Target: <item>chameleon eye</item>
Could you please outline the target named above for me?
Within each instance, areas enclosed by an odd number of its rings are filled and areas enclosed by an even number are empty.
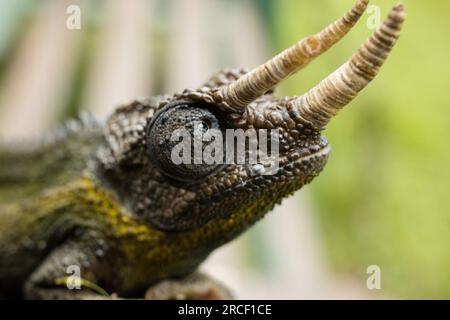
[[[206,138],[210,132],[222,133],[225,128],[225,122],[213,112],[209,106],[198,102],[182,101],[178,101],[168,105],[155,114],[147,130],[147,141],[148,155],[155,166],[165,175],[179,181],[191,183],[203,178],[213,173],[221,168],[223,161],[211,163],[205,161],[203,152],[213,140],[209,141]]]

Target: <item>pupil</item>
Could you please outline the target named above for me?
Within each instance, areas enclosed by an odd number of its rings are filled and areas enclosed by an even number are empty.
[[[208,119],[202,119],[202,121],[199,128],[203,134],[204,133],[205,133],[210,129],[211,125],[211,121]]]
[[[211,120],[207,118],[203,118],[202,121],[202,123],[206,128],[208,130],[210,129],[212,125]]]

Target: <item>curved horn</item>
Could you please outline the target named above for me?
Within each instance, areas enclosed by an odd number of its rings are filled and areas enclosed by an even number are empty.
[[[295,72],[304,67],[316,57],[320,55],[345,36],[356,23],[364,12],[367,7],[369,0],[358,0],[351,10],[346,13],[342,18],[336,21],[314,36],[306,37],[291,47],[285,50],[270,60],[242,76],[235,82],[223,88],[216,92],[218,100],[226,103],[231,110],[236,111],[243,111],[248,104],[268,91]]]
[[[292,106],[297,109],[303,118],[312,122],[319,128],[324,128],[331,118],[336,115],[339,110],[353,100],[361,90],[365,88],[374,78],[385,61],[400,35],[402,26],[406,16],[403,4],[398,4],[393,8],[385,21],[369,39],[349,61],[307,93],[302,96],[291,99]]]

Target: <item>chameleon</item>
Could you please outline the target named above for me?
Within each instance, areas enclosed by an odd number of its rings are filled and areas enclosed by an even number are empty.
[[[112,299],[125,298],[170,299],[224,299],[232,297],[231,291],[218,281],[198,271],[198,267],[214,250],[239,236],[285,198],[312,181],[322,171],[328,160],[331,148],[322,133],[329,121],[374,79],[399,37],[406,14],[403,4],[395,5],[372,35],[347,62],[303,95],[279,98],[274,95],[274,88],[330,48],[349,32],[366,10],[369,0],[359,0],[343,16],[316,34],[304,38],[261,65],[249,71],[242,69],[227,69],[219,71],[198,88],[189,88],[177,93],[138,99],[120,106],[103,122],[84,116],[72,121],[56,134],[38,143],[7,145],[0,150],[0,297],[8,299]],[[279,169],[272,174],[263,174],[269,163],[212,163],[175,164],[170,157],[174,144],[168,137],[179,128],[188,132],[236,129],[277,129]],[[71,267],[79,271],[78,279],[70,278]]]

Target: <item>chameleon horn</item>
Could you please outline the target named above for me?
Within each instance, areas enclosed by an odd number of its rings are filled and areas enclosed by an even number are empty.
[[[345,36],[356,23],[364,12],[367,7],[369,0],[358,0],[351,10],[347,12],[344,16],[327,27],[316,35],[307,37],[301,40],[291,47],[285,50],[270,60],[242,76],[238,80],[231,84],[218,90],[215,94],[217,99],[225,104],[231,111],[243,111],[248,104],[258,98],[295,72],[304,67],[316,57],[320,55]]]
[[[376,75],[388,56],[400,35],[402,26],[406,16],[405,10],[403,4],[398,4],[393,8],[385,21],[369,39],[350,60],[308,92],[302,96],[293,98],[290,102],[294,108],[298,110],[301,116],[305,119],[310,121],[319,128],[324,128],[331,118],[336,115],[339,110],[353,100],[361,90],[365,88]]]

